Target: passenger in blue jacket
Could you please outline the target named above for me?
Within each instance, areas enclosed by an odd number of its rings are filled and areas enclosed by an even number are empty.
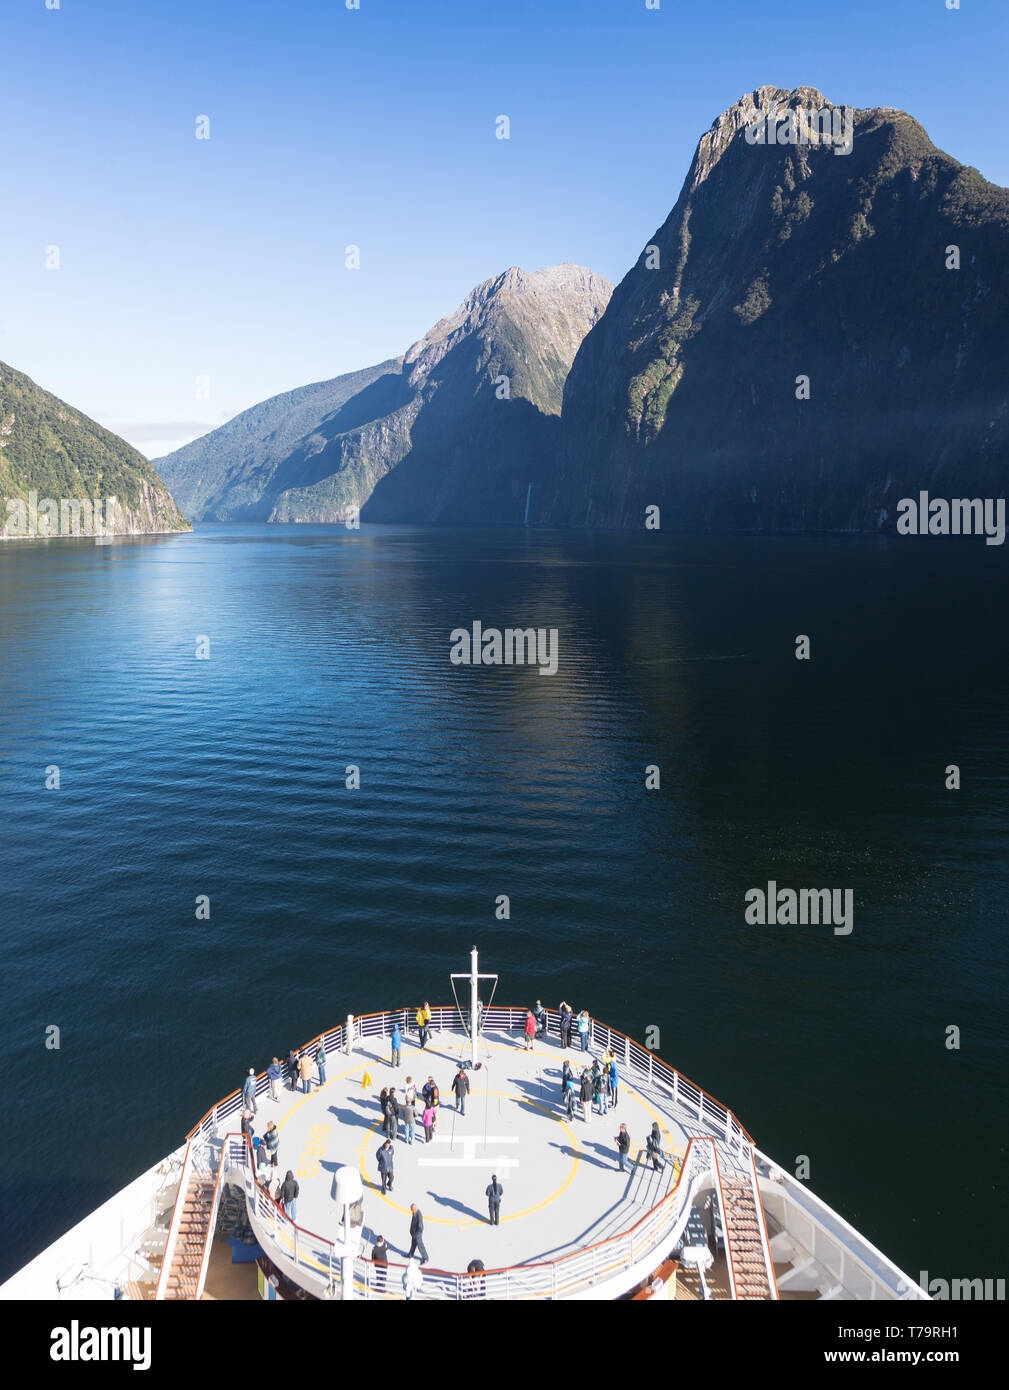
[[[401,1065],[402,1034],[398,1022],[394,1023],[391,1038],[391,1066],[396,1067]]]
[[[386,1139],[376,1152],[377,1163],[382,1185],[382,1192],[392,1191],[394,1175],[394,1150],[390,1140]]]
[[[270,1093],[271,1099],[275,1101],[279,1100],[278,1088],[283,1079],[283,1070],[278,1058],[274,1057],[267,1069],[267,1076],[269,1081]]]

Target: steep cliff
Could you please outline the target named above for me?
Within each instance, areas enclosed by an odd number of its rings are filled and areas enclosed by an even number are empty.
[[[736,102],[703,136],[675,207],[615,291],[602,318],[580,347],[565,386],[561,443],[552,477],[538,497],[533,520],[564,525],[641,526],[647,504],[661,505],[663,528],[723,530],[890,530],[897,500],[925,488],[938,495],[1003,495],[1009,451],[1009,194],[935,148],[919,124],[900,110],[836,108],[814,89],[762,88]]]

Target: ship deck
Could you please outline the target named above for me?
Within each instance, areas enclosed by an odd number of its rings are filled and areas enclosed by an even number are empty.
[[[293,1170],[300,1184],[296,1225],[328,1240],[339,1240],[335,1191],[335,1171],[344,1164],[358,1165],[365,1183],[364,1219],[365,1255],[379,1232],[385,1237],[393,1264],[407,1259],[412,1201],[423,1212],[429,1268],[460,1272],[475,1258],[490,1269],[552,1261],[632,1228],[675,1184],[679,1163],[693,1134],[710,1134],[660,1087],[622,1068],[617,1108],[584,1120],[580,1103],[569,1121],[561,1095],[561,1062],[568,1056],[577,1079],[595,1054],[576,1044],[565,1052],[554,1035],[527,1051],[522,1038],[503,1032],[486,1034],[481,1041],[481,1068],[469,1072],[471,1087],[464,1115],[457,1113],[450,1083],[470,1047],[463,1034],[433,1033],[425,1050],[405,1038],[400,1066],[392,1068],[388,1040],[361,1038],[351,1055],[330,1054],[324,1087],[315,1082],[307,1096],[284,1088],[277,1102],[261,1093],[254,1128],[259,1135],[274,1118],[280,1133],[277,1175]],[[432,1143],[425,1143],[418,1112],[417,1138],[412,1145],[396,1137],[392,1192],[382,1194],[375,1153],[384,1141],[378,1095],[382,1087],[395,1084],[399,1101],[408,1075],[420,1091],[430,1074],[440,1089],[439,1122]],[[645,1139],[656,1119],[661,1127],[666,1166],[655,1172],[645,1154]],[[485,1190],[495,1173],[504,1190],[498,1227],[489,1225]],[[619,1172],[614,1138],[622,1121],[632,1137],[627,1172]],[[398,1284],[398,1272],[390,1271],[389,1284]]]

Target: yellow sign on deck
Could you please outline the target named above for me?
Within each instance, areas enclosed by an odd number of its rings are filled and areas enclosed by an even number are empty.
[[[373,1086],[373,1083],[369,1073],[366,1070],[362,1077],[361,1086],[363,1088],[369,1088]]]

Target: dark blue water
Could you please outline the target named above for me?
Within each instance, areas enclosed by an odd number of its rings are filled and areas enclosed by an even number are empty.
[[[449,995],[447,972],[464,968],[473,941],[502,979],[497,1002],[565,999],[639,1038],[658,1025],[660,1054],[735,1110],[763,1150],[787,1166],[808,1155],[811,1186],[914,1276],[985,1277],[1003,1273],[1009,741],[1005,556],[977,540],[677,539],[662,536],[205,525],[190,537],[0,545],[0,777],[5,1127],[1,1274],[8,1274],[162,1154],[245,1072],[356,1012]],[[448,633],[479,618],[486,625],[558,628],[559,671],[450,665]],[[783,886],[853,888],[855,931],[745,925],[744,892],[771,879]],[[812,637],[812,661],[794,660],[795,634]],[[645,791],[644,767],[661,765],[661,791]],[[962,790],[944,789],[948,763],[960,764]],[[495,920],[496,895],[510,895],[511,921]],[[61,1027],[60,1051],[43,1046],[48,1024]],[[211,897],[211,921],[194,917],[199,894]],[[62,788],[45,791],[45,767],[56,764]],[[210,660],[194,660],[197,635],[210,638]],[[347,765],[361,767],[361,789],[346,789]],[[961,1029],[960,1050],[946,1048],[947,1026]]]

